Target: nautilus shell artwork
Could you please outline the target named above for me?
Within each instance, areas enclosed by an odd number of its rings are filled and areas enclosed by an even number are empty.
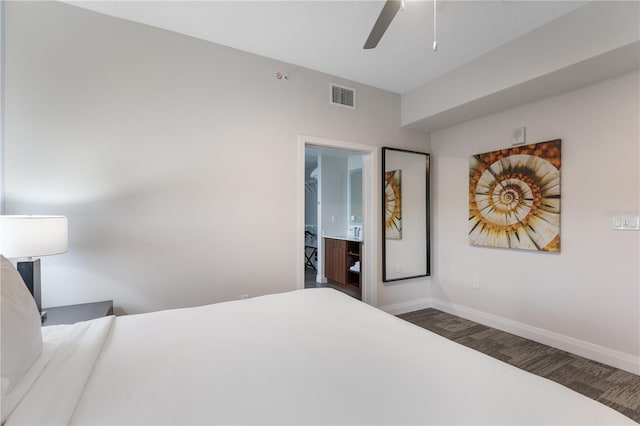
[[[401,207],[402,195],[402,182],[401,178],[402,174],[402,170],[394,170],[385,173],[385,188],[384,192],[385,202],[385,229],[386,233],[385,237],[388,239],[394,239],[398,240],[402,239],[402,211]]]
[[[551,141],[528,145],[481,154],[470,157],[469,178],[469,240],[471,245],[555,252],[560,252],[560,195],[561,140]]]

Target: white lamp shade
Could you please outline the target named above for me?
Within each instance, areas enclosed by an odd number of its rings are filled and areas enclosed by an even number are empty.
[[[0,253],[8,258],[37,257],[58,254],[66,252],[68,248],[68,220],[66,216],[20,216],[6,215],[0,217]]]

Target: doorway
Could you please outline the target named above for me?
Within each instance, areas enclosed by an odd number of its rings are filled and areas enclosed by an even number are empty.
[[[298,207],[298,288],[328,286],[343,283],[330,271],[326,271],[324,266],[336,264],[326,257],[332,253],[330,248],[325,247],[325,240],[333,245],[334,237],[338,245],[345,245],[344,249],[349,255],[339,270],[344,274],[348,284],[359,284],[357,298],[375,306],[376,300],[377,266],[378,215],[378,160],[378,147],[307,136],[299,136],[298,169],[299,194]],[[336,200],[320,199],[329,185],[340,186],[337,197],[345,200],[342,206],[336,205]],[[339,285],[340,290],[353,290],[353,287]],[[356,196],[361,187],[361,197]],[[327,179],[322,178],[323,169]],[[352,206],[351,197],[355,201]]]
[[[305,153],[305,288],[330,287],[345,293],[359,300],[362,300],[362,280],[360,256],[364,242],[362,235],[362,153],[337,149],[330,149],[306,145]]]

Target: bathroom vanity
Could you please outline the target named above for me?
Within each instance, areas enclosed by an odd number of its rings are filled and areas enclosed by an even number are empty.
[[[325,237],[325,276],[329,282],[361,295],[361,290],[362,282],[361,278],[362,264],[362,240],[348,237]]]

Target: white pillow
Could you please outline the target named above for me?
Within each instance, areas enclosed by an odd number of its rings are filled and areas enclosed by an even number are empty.
[[[0,255],[1,268],[0,273],[0,339],[1,355],[0,362],[1,384],[1,396],[3,401],[42,352],[42,339],[40,314],[33,298],[13,264],[4,257]],[[5,413],[3,408],[3,418]]]

